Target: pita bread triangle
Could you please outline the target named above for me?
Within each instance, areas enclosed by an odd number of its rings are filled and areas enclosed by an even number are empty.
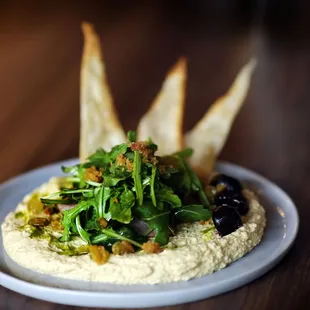
[[[255,58],[250,59],[248,63],[243,66],[226,94],[216,100],[198,123],[188,132],[183,137],[183,116],[185,100],[185,94],[187,75],[187,61],[182,56],[168,73],[156,98],[140,121],[137,130],[137,137],[140,141],[150,138],[158,145],[160,155],[167,155],[181,150],[185,147],[193,148],[194,152],[189,162],[199,176],[206,176],[210,175],[217,157],[221,151],[228,137],[230,130],[237,115],[244,102],[250,87],[251,78],[257,63]],[[113,98],[108,84],[103,56],[99,38],[91,24],[83,23],[82,28],[84,36],[84,47],[81,70],[81,103],[80,161],[83,161],[99,148],[110,150],[114,145],[126,142],[126,135],[119,120],[113,102]]]

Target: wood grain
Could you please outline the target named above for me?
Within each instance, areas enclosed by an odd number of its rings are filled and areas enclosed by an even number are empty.
[[[251,12],[241,16],[214,7],[207,7],[202,1],[193,6],[182,0],[178,9],[163,2],[147,2],[135,1],[125,6],[106,1],[100,6],[89,6],[86,2],[80,1],[70,5],[30,3],[12,1],[0,5],[0,146],[0,181],[41,165],[78,155],[79,123],[79,74],[82,43],[80,24],[85,19],[95,23],[102,37],[109,79],[121,120],[127,130],[135,128],[140,117],[146,110],[158,90],[166,72],[182,53],[189,57],[189,77],[185,125],[185,129],[191,128],[214,100],[226,91],[241,65],[254,53],[259,56],[259,63],[247,101],[234,126],[228,142],[220,157],[257,171],[281,186],[296,202],[301,218],[301,227],[296,243],[285,259],[272,271],[252,283],[234,291],[211,299],[167,309],[258,309],[310,309],[309,291],[310,283],[310,245],[308,241],[308,229],[305,221],[310,218],[309,198],[310,148],[308,142],[310,134],[309,114],[310,88],[310,60],[309,31],[303,28],[310,16],[300,9],[290,19],[287,27],[294,27],[293,31],[282,32],[280,27],[272,27],[270,15],[261,18],[264,27],[250,28],[248,17]],[[22,296],[0,287],[0,309],[49,309],[84,309],[43,302]]]

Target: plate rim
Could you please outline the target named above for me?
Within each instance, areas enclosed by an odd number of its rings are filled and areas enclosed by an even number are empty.
[[[128,308],[163,306],[174,305],[198,300],[227,292],[251,282],[271,269],[284,257],[293,245],[296,239],[298,233],[300,220],[296,206],[290,196],[280,187],[265,177],[249,169],[230,162],[222,161],[217,161],[216,166],[226,167],[236,169],[244,173],[248,173],[277,190],[280,194],[284,196],[286,200],[290,205],[293,213],[294,221],[290,239],[287,239],[278,254],[275,258],[270,258],[258,269],[252,270],[246,274],[248,279],[241,281],[238,276],[229,279],[229,285],[230,289],[219,289],[220,293],[212,293],[207,297],[203,297],[206,295],[203,291],[203,287],[194,286],[190,288],[186,287],[176,289],[168,292],[172,297],[169,302],[158,298],[158,302],[149,305],[144,302],[137,302],[136,298],[142,295],[148,295],[152,298],[157,297],[163,297],[168,293],[163,291],[119,292],[100,292],[52,287],[46,286],[42,284],[36,284],[20,279],[1,270],[0,271],[0,285],[16,292],[38,299],[60,303],[59,298],[65,294],[69,294],[71,298],[77,296],[81,299],[85,296],[85,300],[92,298],[96,301],[92,304],[86,302],[82,304],[80,302],[75,304],[65,300],[61,301],[62,304],[95,307],[99,305],[98,301],[103,298],[110,300],[109,305],[101,305],[106,307],[123,308],[124,304],[121,302],[113,302],[115,305],[111,305],[113,299],[120,294],[124,295],[132,301],[125,306]],[[0,184],[0,188],[4,188],[9,187],[11,183],[22,177],[26,177],[57,165],[59,166],[77,162],[77,157],[65,160],[59,161],[44,165],[38,167],[15,176]],[[57,300],[49,298],[40,298],[40,293],[48,293],[54,296],[59,295]],[[28,289],[37,293],[35,294],[24,293]],[[188,299],[189,294],[195,297]],[[187,291],[187,294],[181,294]]]

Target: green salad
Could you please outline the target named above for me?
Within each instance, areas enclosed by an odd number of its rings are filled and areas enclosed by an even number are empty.
[[[86,162],[69,167],[62,167],[63,171],[68,174],[60,191],[42,198],[41,201],[45,207],[52,209],[56,206],[62,215],[61,223],[63,227],[62,236],[58,241],[66,243],[78,236],[88,244],[104,246],[105,250],[112,252],[125,251],[120,246],[120,242],[130,252],[136,251],[142,248],[148,241],[159,248],[167,244],[170,236],[174,235],[176,224],[210,219],[212,214],[209,208],[209,203],[200,180],[185,161],[193,152],[189,148],[177,153],[162,157],[156,156],[157,146],[151,140],[145,141],[136,141],[136,133],[131,131],[127,135],[129,142],[114,146],[109,152],[102,149],[90,156]]]

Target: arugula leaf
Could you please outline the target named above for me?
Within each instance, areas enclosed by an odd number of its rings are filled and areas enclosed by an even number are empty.
[[[127,143],[122,143],[124,144],[120,144],[113,147],[109,153],[110,161],[111,162],[113,162],[116,158],[118,155],[125,154],[128,148],[128,147]]]
[[[102,183],[97,182],[88,180],[84,182],[87,184],[95,187],[98,187],[102,185]]]
[[[143,179],[142,186],[142,190],[144,191],[146,187],[150,185],[151,183],[151,178],[150,177],[146,177]]]
[[[77,216],[80,212],[88,210],[90,207],[96,205],[96,202],[92,200],[87,200],[89,201],[80,201],[76,207],[72,209],[64,211],[64,215],[62,220],[62,224],[64,228],[64,232],[62,237],[61,240],[65,242],[70,240],[70,230],[71,226],[76,226],[76,223],[73,224],[73,222]]]
[[[69,167],[66,167],[62,166],[61,168],[64,173],[72,174],[74,178],[73,179],[74,182],[79,182],[80,184],[80,188],[85,186],[85,183],[83,178],[85,171],[84,165],[80,164]]]
[[[115,178],[123,179],[124,180],[129,177],[131,176],[131,172],[127,170],[128,169],[124,166],[119,166],[115,163],[114,163],[110,165],[109,169],[109,173],[106,172],[105,174],[106,176],[109,175],[114,177]]]
[[[134,160],[134,152],[128,152],[124,154],[125,157],[129,159],[133,162]]]
[[[98,215],[96,209],[97,208],[91,207],[85,213],[85,220],[81,222],[85,223],[84,224],[84,229],[87,231],[93,231],[93,230],[97,231],[101,229],[101,227],[98,222]],[[81,212],[80,215],[82,214]]]
[[[204,206],[209,206],[210,204],[207,197],[202,184],[200,180],[193,170],[192,170],[188,164],[185,164],[187,170],[191,179],[192,183],[192,190],[198,192],[201,201]]]
[[[71,233],[75,235],[79,235],[76,225],[75,221],[72,221],[70,227],[69,228]]]
[[[125,180],[125,178],[120,178],[114,177],[110,175],[104,175],[104,177],[102,185],[105,187],[112,187],[117,185],[120,181]]]
[[[134,162],[133,173],[132,173],[134,181],[134,184],[139,205],[142,205],[143,201],[143,192],[141,178],[141,164],[142,166],[141,159],[141,155],[138,151],[134,151]]]
[[[158,243],[163,246],[164,245],[166,245],[169,241],[169,213],[163,213],[160,218],[155,218],[147,221],[150,227],[155,228],[155,236],[154,241]]]
[[[107,152],[103,149],[99,149],[93,154],[88,158],[89,162],[84,164],[85,167],[89,167],[93,165],[98,166],[106,166],[112,162],[115,161],[116,157],[121,154],[125,154],[127,150],[128,146],[126,143],[125,143],[114,146],[109,152]]]
[[[147,145],[148,149],[154,150],[153,151],[154,154],[158,149],[158,146],[157,145],[153,143],[152,139],[149,137],[147,140]]]
[[[108,153],[104,149],[100,148],[95,153],[88,157],[88,160],[91,162],[101,162],[107,164],[110,162],[110,157]]]
[[[156,200],[155,191],[155,187],[156,171],[156,167],[154,166],[152,166],[152,172],[150,186],[150,193],[151,199],[153,203],[154,207],[155,206],[157,205]]]
[[[175,168],[177,169],[177,172],[171,175],[167,178],[161,180],[168,186],[174,189],[177,194],[182,194],[189,195],[193,192],[197,192],[200,198],[201,202],[204,206],[209,206],[209,202],[205,193],[201,182],[196,174],[184,160],[188,156],[191,154],[192,150],[190,149],[186,149],[182,151],[175,154],[171,156],[166,156],[162,158],[162,162],[167,164],[171,164]]]
[[[211,211],[207,209],[202,205],[188,205],[177,209],[174,214],[181,222],[193,222],[201,220],[206,220],[210,219],[212,215]]]
[[[186,148],[182,150],[173,154],[175,156],[177,156],[183,159],[190,157],[193,153],[193,149],[191,148]]]
[[[94,235],[92,239],[91,240],[92,244],[101,244],[105,246],[106,248],[110,250],[113,244],[118,241],[121,240],[125,240],[121,237],[127,238],[125,239],[135,246],[139,248],[143,245],[142,244],[148,240],[148,237],[144,236],[141,236],[137,234],[128,227],[124,226],[118,229],[114,229],[115,234],[107,232],[107,234],[101,232],[98,234]],[[136,245],[139,244],[139,246]]]
[[[132,191],[130,191],[126,186],[125,189],[120,196],[120,204],[121,204],[123,208],[131,208],[135,203],[135,197]]]
[[[69,167],[61,166],[61,170],[65,173],[68,174],[72,174],[74,176],[78,176],[79,174],[79,170],[81,166],[79,163],[78,165],[76,165]]]
[[[91,193],[94,191],[91,189],[65,189],[62,191],[58,193],[63,196],[64,195],[72,194],[81,193],[81,194],[86,193]]]
[[[75,201],[67,199],[54,199],[42,198],[40,199],[42,203],[46,205],[63,204],[73,204]]]
[[[174,193],[172,189],[163,184],[162,184],[160,189],[156,192],[156,195],[157,199],[168,203],[174,208],[180,207],[182,206],[182,202],[180,198]]]
[[[104,244],[109,241],[111,241],[111,237],[110,237],[107,235],[100,232],[99,234],[94,234],[96,235],[92,236],[91,240],[91,244]]]
[[[80,214],[76,216],[75,221],[76,227],[79,234],[83,241],[87,242],[85,243],[90,243],[90,238],[88,233],[82,228],[80,220]]]
[[[127,241],[140,248],[142,247],[142,244],[139,243],[132,239],[126,237],[124,234],[118,233],[114,230],[111,228],[101,229],[102,234],[97,236],[91,240],[93,244],[99,243],[106,242],[111,238],[115,238],[113,239]]]
[[[117,196],[110,199],[110,206],[109,211],[111,214],[112,219],[122,223],[129,224],[132,219],[132,215],[131,208],[134,206],[135,202],[135,197],[133,193],[129,190],[126,187],[125,189],[121,194],[118,200]]]
[[[81,196],[80,194],[85,197],[89,198],[93,197],[93,190],[91,189],[63,189],[62,191],[51,194],[40,199],[42,203],[47,204],[71,204],[76,203],[76,200],[80,200]],[[75,194],[79,194],[76,198]]]
[[[190,176],[186,168],[184,160],[176,154],[174,155],[162,157],[161,162],[165,166],[165,170],[163,174],[161,174],[161,181],[168,186],[173,189],[178,194],[182,194],[186,195],[190,194],[191,190],[191,184],[192,184]]]
[[[135,211],[137,217],[143,220],[147,223],[149,227],[155,230],[155,241],[162,245],[168,244],[169,238],[169,219],[170,211],[167,207],[162,210],[158,210],[153,204],[151,200],[145,200],[142,206],[136,206]]]
[[[111,214],[110,212],[106,212],[106,206],[107,202],[111,196],[111,189],[108,187],[104,187],[103,186],[98,190],[97,190],[95,194],[97,205],[98,218],[105,218],[108,222],[111,218]]]
[[[131,229],[128,226],[124,226],[120,228],[115,230],[118,234],[127,238],[135,241],[141,244],[148,241],[148,237],[143,235],[141,236],[136,233]]]
[[[136,142],[137,136],[137,135],[136,131],[128,131],[127,136],[128,141],[131,142]]]
[[[89,191],[90,192],[86,191],[82,192],[83,197],[88,198],[93,198],[94,196],[94,190],[93,190]]]

